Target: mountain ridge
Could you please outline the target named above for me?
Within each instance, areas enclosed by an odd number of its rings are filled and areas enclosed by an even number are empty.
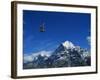
[[[61,43],[57,48],[56,50],[52,52],[53,53],[48,56],[45,55],[47,54],[40,55],[42,54],[40,54],[36,56],[38,58],[36,59],[35,59],[26,63],[24,63],[23,67],[24,69],[37,68],[52,68],[56,67],[54,68],[61,67],[70,67],[85,66],[90,66],[91,64],[91,59],[90,55],[87,56],[85,55],[90,53],[88,51],[84,49],[79,46],[74,45],[73,43],[69,41],[64,41],[66,42]]]

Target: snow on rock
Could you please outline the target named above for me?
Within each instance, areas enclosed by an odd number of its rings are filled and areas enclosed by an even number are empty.
[[[65,42],[61,44],[68,49],[73,48],[71,49],[75,48],[74,44],[73,43],[69,41],[65,41]]]

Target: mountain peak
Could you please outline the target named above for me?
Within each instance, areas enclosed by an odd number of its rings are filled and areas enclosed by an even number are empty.
[[[68,49],[71,48],[75,48],[74,44],[73,43],[69,41],[66,41],[61,44]]]

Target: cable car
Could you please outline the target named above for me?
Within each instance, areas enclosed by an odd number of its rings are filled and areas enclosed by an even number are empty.
[[[40,24],[40,32],[45,32],[44,22],[41,26]]]

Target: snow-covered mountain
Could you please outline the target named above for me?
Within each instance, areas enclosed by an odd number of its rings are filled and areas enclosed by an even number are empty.
[[[27,69],[36,68],[40,68],[38,67],[42,68],[42,65],[44,68],[45,64],[45,60],[47,60],[50,55],[49,54],[45,54],[45,51],[43,51],[36,54],[36,53],[26,56],[28,55],[25,55],[24,59],[24,63],[23,68]],[[43,54],[43,52],[44,52],[44,53]]]
[[[61,44],[67,49],[71,48],[71,49],[75,48],[74,44],[73,43],[69,41],[66,41]]]
[[[40,52],[29,54],[24,54],[24,63],[30,62],[34,60],[38,59],[38,56],[47,57],[49,57],[51,54],[50,55],[51,51],[40,51]]]
[[[51,57],[53,64],[52,64],[55,68],[56,66],[61,67],[72,67],[79,66],[83,66],[87,65],[87,63],[85,59],[87,56],[85,55],[90,53],[86,50],[84,49],[83,49],[78,46],[75,46],[72,42],[68,41],[66,41],[60,45],[54,52],[51,56]]]
[[[79,46],[74,45],[73,43],[69,41],[66,41],[62,43],[58,46],[58,48],[53,52],[48,57],[47,54],[42,54],[44,53],[36,55],[32,61],[28,61],[27,63],[24,63],[24,69],[37,68],[52,68],[57,67],[55,68],[60,67],[68,67],[83,66],[88,66],[92,65],[89,63],[91,63],[91,59],[89,51],[85,49],[83,49]]]

